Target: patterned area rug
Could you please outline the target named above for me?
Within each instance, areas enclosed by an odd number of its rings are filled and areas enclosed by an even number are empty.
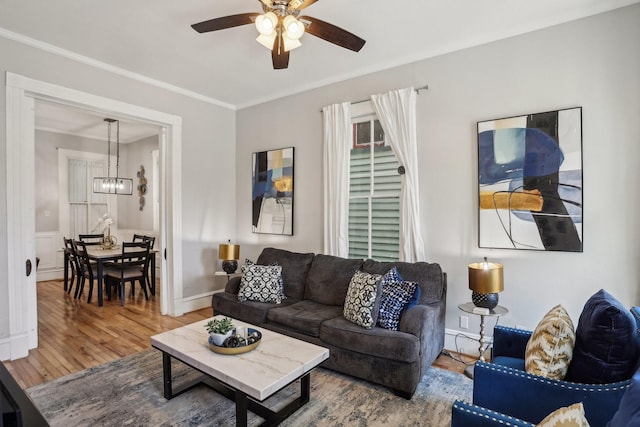
[[[208,388],[200,386],[169,401],[164,399],[162,389],[162,357],[159,351],[152,349],[121,359],[27,389],[28,393],[52,426],[187,426],[235,426],[235,404]],[[413,398],[408,400],[395,396],[389,389],[321,368],[314,370],[311,376],[311,401],[280,425],[292,426],[450,426],[452,402],[457,398],[471,400],[472,381],[460,374],[432,367],[423,378]],[[295,383],[266,401],[267,406],[277,410],[293,397],[299,395],[299,384]],[[172,367],[175,383],[191,378],[196,372],[175,360]],[[248,425],[255,426],[264,421],[250,412]]]

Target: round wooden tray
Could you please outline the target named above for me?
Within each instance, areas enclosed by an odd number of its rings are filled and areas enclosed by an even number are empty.
[[[234,355],[246,353],[253,350],[258,347],[261,341],[262,335],[259,331],[251,328],[248,328],[246,333],[250,334],[254,332],[258,333],[259,337],[257,341],[251,344],[238,347],[226,347],[218,346],[212,343],[211,340],[208,341],[209,347],[214,352],[225,355]]]

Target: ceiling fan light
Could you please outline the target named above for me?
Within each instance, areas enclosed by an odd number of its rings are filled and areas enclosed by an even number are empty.
[[[283,36],[284,46],[284,50],[287,52],[291,50],[299,47],[302,45],[300,41],[296,39],[291,39],[285,36],[284,38]]]
[[[265,47],[270,50],[272,50],[274,45],[276,34],[275,30],[274,32],[273,32],[269,35],[265,35],[261,34],[256,38],[256,42],[257,41]]]
[[[277,16],[272,12],[267,12],[266,14],[260,15],[256,18],[255,23],[257,30],[263,35],[267,36],[272,34],[277,26],[278,20]]]
[[[285,29],[286,35],[289,39],[298,40],[304,33],[305,29],[304,24],[291,15],[287,15],[283,21],[283,25]]]

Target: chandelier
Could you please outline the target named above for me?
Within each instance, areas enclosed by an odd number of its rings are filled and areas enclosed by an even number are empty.
[[[108,145],[107,153],[108,157],[107,164],[107,177],[94,177],[93,182],[93,192],[98,193],[124,195],[132,195],[133,191],[133,180],[131,179],[119,177],[119,147],[120,143],[119,136],[119,121],[111,118],[105,118],[104,120],[108,125],[108,137],[107,141]],[[111,137],[112,133],[111,129],[114,122],[116,123],[116,172],[114,177],[110,177],[111,151]]]

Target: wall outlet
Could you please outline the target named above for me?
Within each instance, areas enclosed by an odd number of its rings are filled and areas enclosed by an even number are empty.
[[[465,316],[461,315],[459,319],[459,325],[461,329],[468,329],[469,327],[469,320],[468,316]]]

